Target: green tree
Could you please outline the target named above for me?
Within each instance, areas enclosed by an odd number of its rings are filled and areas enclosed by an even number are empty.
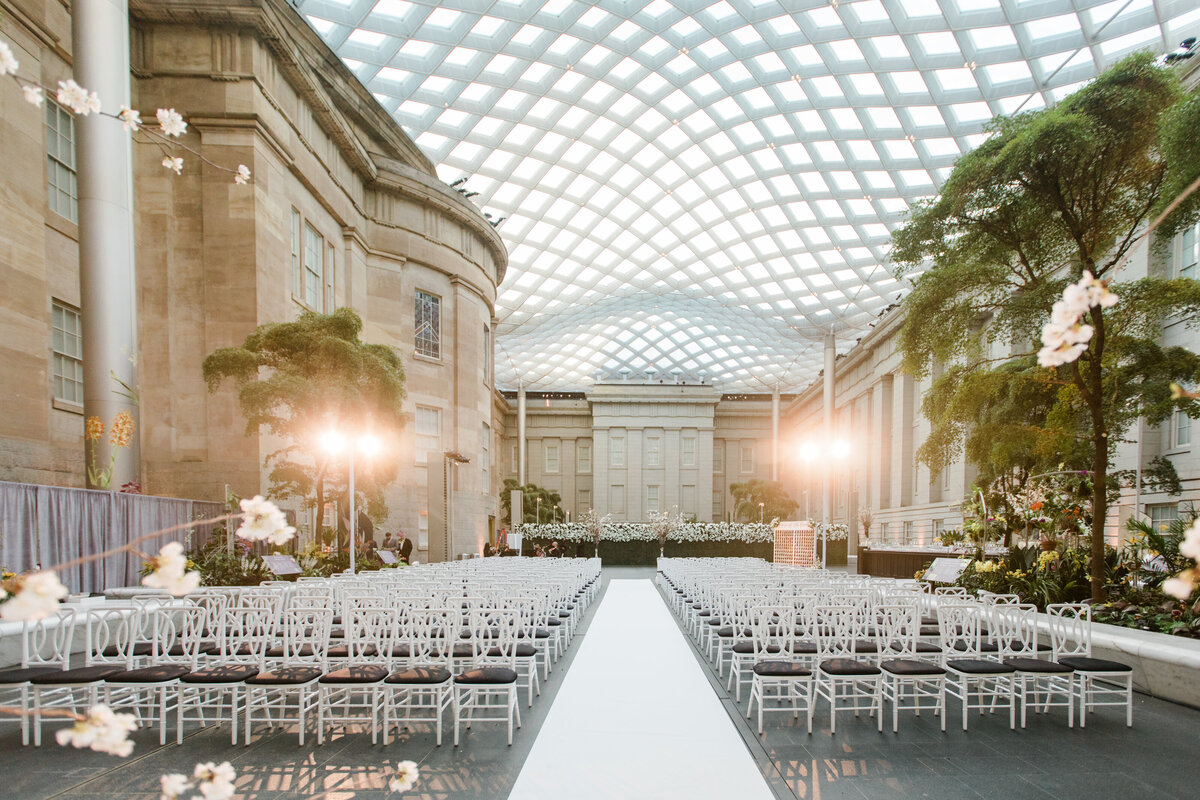
[[[943,406],[933,410],[934,442],[921,454],[934,470],[946,465],[972,425],[972,391],[1034,404],[1027,426],[1008,419],[1010,436],[987,459],[1013,458],[1030,470],[1059,450],[1059,459],[1084,460],[1093,477],[1091,555],[1094,565],[1104,562],[1103,528],[1109,495],[1110,445],[1142,412],[1152,424],[1191,402],[1170,399],[1168,383],[1195,377],[1200,364],[1193,353],[1156,344],[1162,323],[1171,316],[1193,321],[1200,306],[1200,283],[1150,278],[1111,286],[1122,299],[1114,308],[1093,307],[1084,321],[1095,329],[1087,351],[1074,363],[1048,370],[1033,369],[1028,360],[999,369],[987,355],[989,341],[1006,341],[1026,360],[1063,288],[1086,272],[1111,282],[1148,224],[1150,212],[1163,204],[1163,188],[1197,167],[1178,164],[1177,150],[1160,132],[1164,120],[1174,119],[1183,96],[1175,74],[1156,65],[1148,53],[1130,56],[1052,108],[993,120],[988,140],[959,160],[938,197],[919,205],[894,237],[894,255],[900,275],[926,265],[905,302],[906,320],[900,336],[904,369],[917,376],[930,375],[938,365],[954,365],[934,377],[933,394]],[[1104,598],[1104,570],[1092,569],[1091,588],[1095,600]],[[1035,448],[1023,457],[1015,454],[1023,445]]]
[[[522,505],[522,523],[536,523],[539,510],[538,498],[541,499],[540,508],[541,522],[551,522],[556,513],[560,521],[566,516],[561,506],[563,501],[558,493],[532,483],[521,486],[516,479],[505,479],[501,499],[502,516],[506,519],[511,518],[511,492],[517,489],[521,490],[523,496]],[[554,506],[559,506],[559,511],[553,512]]]
[[[779,482],[761,479],[752,479],[742,483],[734,483],[730,485],[730,491],[735,501],[734,511],[736,519],[743,522],[755,522],[759,520],[786,519],[797,509],[798,503],[790,496]]]
[[[400,358],[392,347],[361,342],[362,319],[352,310],[344,308],[327,315],[305,311],[295,322],[263,324],[246,337],[241,347],[218,348],[203,361],[203,374],[211,392],[230,379],[236,384],[241,409],[247,421],[247,436],[266,431],[287,441],[284,447],[268,455],[266,461],[271,466],[269,494],[299,496],[307,506],[324,507],[325,484],[332,481],[342,502],[347,499],[346,459],[329,460],[319,450],[319,435],[332,428],[348,434],[368,431],[385,440],[396,435],[403,424],[404,373]],[[382,500],[382,486],[394,478],[396,465],[378,457],[369,470],[355,470],[365,478],[356,485],[374,518],[387,516]]]

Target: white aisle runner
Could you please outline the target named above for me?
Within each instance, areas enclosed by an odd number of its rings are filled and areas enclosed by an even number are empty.
[[[510,800],[611,800],[625,798],[632,800],[773,800],[773,795],[661,597],[649,580],[611,580],[510,795]]]

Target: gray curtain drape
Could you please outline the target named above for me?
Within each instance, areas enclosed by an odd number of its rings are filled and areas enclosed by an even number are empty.
[[[120,547],[154,531],[200,519],[208,519],[224,514],[224,507],[218,503],[80,489],[0,482],[0,566],[19,572],[39,567],[51,567],[86,555]],[[60,571],[60,580],[73,592],[92,592],[139,583],[143,556],[125,552]],[[213,525],[204,525],[189,529],[153,538],[138,545],[139,552],[153,555],[168,541],[179,541],[194,547],[208,539]]]

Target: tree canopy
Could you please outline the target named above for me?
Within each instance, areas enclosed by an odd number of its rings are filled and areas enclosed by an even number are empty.
[[[522,490],[522,523],[552,522],[555,512],[559,517],[560,521],[565,518],[565,511],[561,508],[562,500],[558,493],[532,483],[520,485],[516,479],[509,478],[504,480],[504,486],[501,495],[501,507],[503,519],[511,519],[511,492],[516,489]],[[538,498],[541,499],[540,507],[541,521],[537,518],[539,511]],[[554,506],[559,506],[559,511],[553,512]]]
[[[306,503],[322,507],[325,480],[335,479],[342,501],[346,501],[344,459],[327,461],[318,444],[321,433],[332,428],[348,436],[368,432],[386,440],[395,435],[403,424],[404,370],[396,350],[388,346],[364,343],[359,337],[364,323],[354,310],[341,308],[328,315],[305,311],[295,322],[263,324],[247,336],[240,347],[218,348],[203,361],[203,374],[211,392],[228,380],[235,382],[239,403],[247,422],[247,435],[266,431],[287,441],[286,445],[266,458],[272,466],[270,494],[302,496]],[[385,513],[379,488],[394,477],[396,466],[383,456],[362,473],[366,479],[361,486],[375,516]]]
[[[994,477],[1014,469],[1029,471],[1062,466],[1089,470],[1093,474],[1092,559],[1103,559],[1103,527],[1108,501],[1111,442],[1122,435],[1141,412],[1151,424],[1164,420],[1174,408],[1192,408],[1191,400],[1170,398],[1169,382],[1194,380],[1200,369],[1195,353],[1157,344],[1162,324],[1170,318],[1193,320],[1200,309],[1200,284],[1192,280],[1151,277],[1121,283],[1120,269],[1146,230],[1152,211],[1169,205],[1169,188],[1187,184],[1200,168],[1186,153],[1194,144],[1170,133],[1196,101],[1184,96],[1174,73],[1156,64],[1151,55],[1130,56],[1052,108],[994,119],[986,142],[960,159],[937,197],[918,206],[894,238],[894,257],[901,275],[921,269],[905,302],[906,318],[899,338],[906,371],[934,379],[922,406],[934,429],[919,454],[936,472],[960,451]],[[1049,369],[1036,367],[1031,352],[1052,305],[1085,271],[1106,282],[1121,299],[1113,308],[1092,307],[1084,321],[1095,329],[1088,348],[1076,362]],[[1094,599],[1103,597],[1103,570],[1092,570]],[[988,354],[996,341],[1009,345],[1010,355],[995,359]],[[1178,208],[1172,224],[1196,219]]]
[[[746,522],[754,522],[759,520],[786,519],[798,509],[798,503],[790,496],[779,482],[756,478],[740,483],[730,484],[730,491],[735,501],[734,512],[737,521]]]

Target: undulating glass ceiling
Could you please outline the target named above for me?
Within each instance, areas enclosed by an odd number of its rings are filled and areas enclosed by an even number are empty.
[[[913,200],[934,194],[959,155],[981,142],[982,127],[993,115],[1043,107],[1058,100],[1116,60],[1139,48],[1162,53],[1200,30],[1197,0],[842,0],[791,2],[772,0],[535,1],[299,0],[300,11],[431,158],[443,180],[458,184],[498,225],[510,253],[510,267],[497,301],[497,384],[502,388],[577,391],[597,380],[711,380],[724,391],[793,390],[808,384],[821,369],[821,340],[832,328],[842,353],[907,289],[890,272],[888,239]]]

